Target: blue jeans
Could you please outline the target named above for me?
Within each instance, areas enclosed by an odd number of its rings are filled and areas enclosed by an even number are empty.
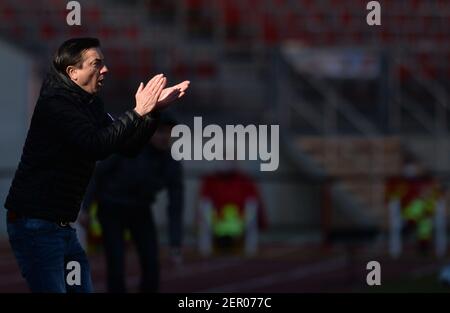
[[[63,293],[70,292],[85,293],[93,291],[88,260],[85,252],[81,246],[78,240],[75,229],[69,225],[63,226],[46,220],[31,218],[23,218],[13,222],[7,222],[7,228],[10,244],[14,253],[21,272],[32,292],[42,292]],[[70,261],[78,261],[79,267],[75,263]],[[66,268],[68,262],[70,265]]]

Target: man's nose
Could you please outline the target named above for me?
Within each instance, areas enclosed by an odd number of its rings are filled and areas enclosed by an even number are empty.
[[[105,74],[105,73],[109,72],[109,70],[107,66],[105,65],[104,65],[101,70],[100,72],[101,74]]]

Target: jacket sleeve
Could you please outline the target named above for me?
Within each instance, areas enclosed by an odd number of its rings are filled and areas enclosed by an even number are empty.
[[[181,163],[176,161],[172,161],[170,165],[168,185],[168,212],[167,210],[168,218],[169,243],[171,247],[181,247],[182,243],[183,231],[183,218],[184,198],[183,169]]]
[[[126,157],[134,157],[138,155],[144,145],[147,144],[151,137],[157,129],[159,122],[159,115],[154,114],[150,114],[142,118],[143,120],[135,131],[127,141],[122,144],[119,148],[117,152],[122,155]],[[111,121],[108,123],[112,123],[115,120],[110,116],[107,118]]]
[[[46,121],[52,128],[52,130],[60,133],[64,141],[72,147],[76,151],[95,160],[100,160],[105,158],[111,154],[118,151],[125,146],[126,142],[130,140],[145,120],[133,110],[126,111],[114,121],[107,126],[99,128],[90,120],[88,116],[82,113],[78,108],[62,97],[55,97],[42,103],[42,109],[46,115]]]

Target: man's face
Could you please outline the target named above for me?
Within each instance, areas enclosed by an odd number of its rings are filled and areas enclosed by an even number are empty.
[[[93,94],[97,93],[102,86],[104,78],[106,73],[108,73],[108,69],[104,63],[104,58],[103,54],[99,48],[91,48],[83,51],[81,65],[77,66],[70,66],[67,68],[67,72],[72,81],[73,81],[88,93]]]

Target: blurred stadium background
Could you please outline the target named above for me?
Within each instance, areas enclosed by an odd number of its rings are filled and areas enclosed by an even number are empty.
[[[118,113],[132,107],[137,85],[154,74],[162,72],[173,82],[190,79],[190,93],[176,108],[175,113],[181,123],[192,125],[194,116],[203,116],[203,124],[280,124],[280,168],[274,172],[259,172],[259,162],[241,162],[239,166],[256,180],[266,206],[269,228],[261,234],[258,253],[250,258],[242,255],[201,257],[196,248],[196,205],[201,177],[221,166],[217,162],[185,161],[185,226],[186,259],[182,268],[174,270],[165,261],[166,253],[162,254],[162,292],[283,292],[448,291],[436,280],[439,269],[448,261],[446,231],[436,236],[436,225],[448,220],[444,213],[436,218],[436,202],[447,208],[450,164],[449,108],[450,100],[450,0],[398,0],[380,1],[382,26],[367,26],[366,0],[81,0],[81,26],[67,26],[66,0],[0,0],[0,199],[4,200],[17,165],[39,87],[54,52],[61,42],[71,37],[94,36],[100,39],[110,74],[102,94],[109,111]],[[395,224],[388,203],[398,195],[389,183],[408,172],[412,163],[419,177],[426,176],[436,190],[430,215],[434,222],[426,240],[431,241],[430,250],[420,250],[414,235],[403,239],[402,253],[393,254],[391,225]],[[0,292],[26,292],[26,288],[8,246],[4,221],[0,225]],[[97,291],[105,291],[104,261],[101,251],[90,253]],[[374,288],[366,285],[366,263],[371,260],[380,261],[382,268],[382,286]],[[164,253],[166,241],[164,198],[163,194],[154,208]],[[134,252],[130,249],[128,265],[128,282],[132,290],[137,287],[138,270]],[[5,220],[5,210],[0,210],[1,221]],[[401,183],[410,188],[408,178]]]

